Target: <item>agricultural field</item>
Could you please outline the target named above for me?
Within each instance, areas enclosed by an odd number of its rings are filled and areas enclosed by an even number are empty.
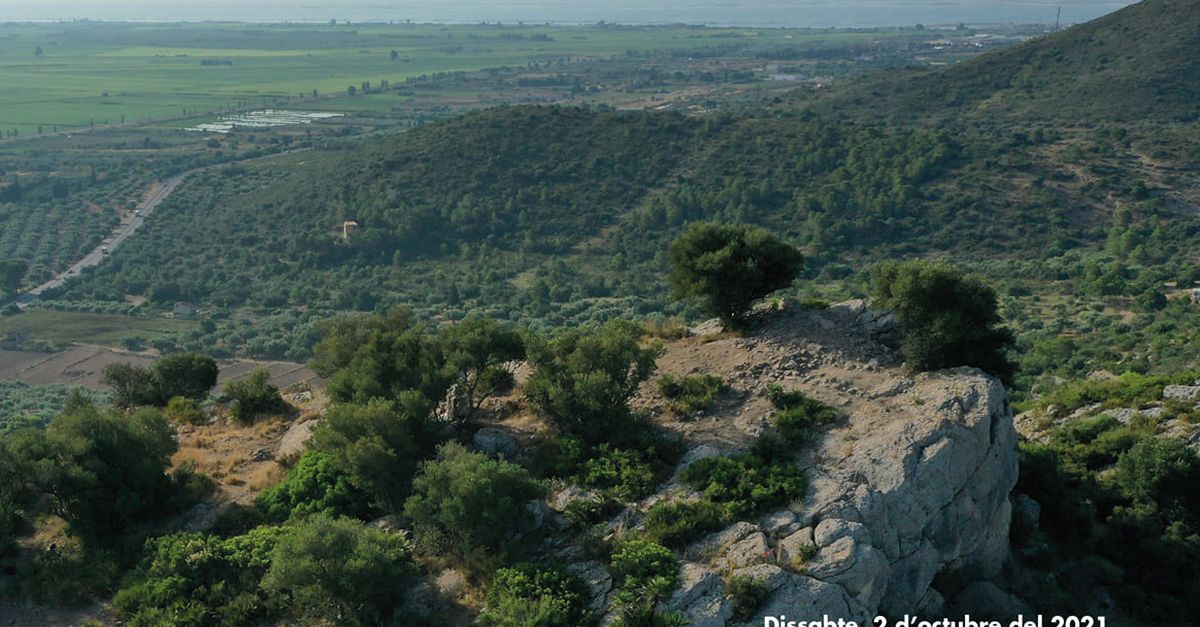
[[[559,69],[575,63],[663,54],[680,59],[741,51],[774,50],[781,59],[801,57],[803,51],[824,51],[881,41],[898,42],[922,41],[936,36],[912,31],[834,31],[799,29],[726,29],[687,27],[645,27],[453,26],[405,24],[120,24],[83,22],[51,24],[0,24],[0,83],[8,86],[0,95],[0,126],[8,137],[99,126],[167,121],[247,107],[280,105],[322,110],[346,106],[327,102],[329,96],[346,94],[349,89],[368,92],[417,80],[496,68]],[[386,102],[371,101],[369,106],[387,108]]]
[[[78,343],[90,343],[113,347],[136,344],[148,344],[160,338],[176,336],[198,328],[198,322],[157,317],[153,318],[40,310],[32,310],[20,314],[0,317],[0,339],[16,339],[17,343],[29,343],[56,346]]]

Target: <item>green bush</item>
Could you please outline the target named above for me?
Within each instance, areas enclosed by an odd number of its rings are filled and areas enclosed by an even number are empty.
[[[618,446],[642,435],[636,431],[642,425],[631,416],[628,404],[640,384],[652,374],[659,349],[655,347],[645,348],[640,345],[645,332],[639,325],[626,321],[615,320],[589,331],[571,330],[549,343],[530,342],[529,358],[537,369],[525,386],[525,394],[534,405],[548,416],[563,433],[583,440],[585,444],[611,443]]]
[[[512,567],[500,569],[496,572],[486,598],[486,607],[477,620],[477,624],[483,627],[553,627],[568,625],[585,627],[596,621],[589,607],[591,593],[586,584],[577,576],[557,567],[528,564],[519,564]]]
[[[611,498],[601,498],[599,499],[581,499],[570,502],[563,511],[563,515],[566,520],[577,528],[586,528],[599,523],[618,512],[623,508],[620,502]]]
[[[431,456],[441,435],[427,418],[429,411],[428,403],[412,392],[403,394],[408,402],[376,400],[364,405],[339,403],[330,408],[325,417],[314,429],[308,445],[311,449],[328,455],[339,473],[357,490],[370,496],[375,506],[384,510],[397,510],[403,507],[420,460]]]
[[[768,395],[777,409],[775,416],[775,427],[780,436],[793,448],[803,445],[808,439],[814,429],[837,421],[842,416],[836,409],[809,397],[800,391],[785,392],[778,386],[771,386],[768,390]]]
[[[376,625],[386,621],[416,572],[408,542],[402,534],[373,528],[354,520],[317,515],[299,523],[288,532],[285,540],[278,542],[270,553],[270,565],[261,583],[262,588],[286,607],[296,621],[308,624]]]
[[[177,448],[173,430],[163,415],[156,410],[144,409],[128,415],[114,410],[99,410],[89,404],[53,418],[45,430],[25,429],[0,439],[13,476],[24,478],[20,483],[9,483],[22,489],[34,509],[26,514],[55,513],[69,522],[71,531],[99,547],[156,517],[174,512],[176,486],[166,471]]]
[[[800,498],[804,495],[807,484],[802,470],[793,461],[786,459],[767,461],[755,454],[710,457],[696,461],[683,470],[681,479],[691,487],[701,492],[710,500],[721,505],[732,518],[739,519],[761,512],[770,508],[784,505]]]
[[[695,540],[709,533],[723,528],[727,523],[726,513],[723,508],[709,501],[694,500],[657,503],[647,513],[644,523],[647,538],[659,544],[676,549],[681,549]]]
[[[729,579],[726,590],[727,595],[731,598],[734,618],[740,621],[750,620],[766,600],[770,593],[765,581],[747,576],[741,575],[735,575]]]
[[[289,411],[289,407],[282,397],[279,388],[270,382],[270,373],[264,368],[258,368],[248,376],[227,382],[223,390],[224,397],[230,401],[230,412],[236,421],[247,424],[264,415],[282,414]]]
[[[207,416],[196,401],[190,398],[176,396],[169,401],[164,411],[166,415],[173,423],[198,425],[206,423]]]
[[[639,451],[615,449],[607,445],[601,445],[594,450],[591,456],[582,463],[582,467],[577,477],[580,482],[589,487],[600,489],[622,501],[638,500],[652,493],[660,477],[654,464],[650,461],[653,457]]]
[[[656,610],[658,603],[676,589],[680,582],[680,564],[672,552],[663,546],[647,540],[632,539],[620,543],[611,555],[609,569],[618,590],[613,600],[620,612],[619,626],[637,627],[649,625],[687,624],[678,622],[678,616],[660,616]]]
[[[1115,480],[1124,495],[1136,505],[1153,509],[1200,531],[1200,455],[1181,440],[1166,438],[1149,438],[1136,444],[1118,460],[1116,467]]]
[[[724,387],[724,383],[721,378],[713,375],[691,376],[680,377],[666,373],[658,381],[658,389],[661,395],[668,401],[671,411],[677,415],[685,415],[704,410],[711,406]]]
[[[147,542],[147,556],[139,567],[129,575],[112,602],[119,615],[133,625],[159,625],[169,622],[174,625],[252,624],[268,616],[272,610],[272,603],[258,586],[270,563],[270,555],[286,533],[282,527],[262,527],[245,534],[226,539],[199,533],[183,533],[159,537]]]
[[[708,313],[719,317],[726,323],[732,325],[740,323],[756,300],[792,284],[803,266],[803,257],[799,250],[783,242],[767,230],[756,227],[707,223],[695,223],[670,244],[668,254],[671,267],[669,277],[675,298],[699,298]]]
[[[380,513],[372,505],[371,496],[355,486],[332,455],[321,451],[309,451],[303,454],[284,480],[266,489],[257,496],[256,504],[267,520],[275,522],[317,514],[366,518]]]
[[[413,483],[413,494],[406,502],[404,512],[411,520],[422,545],[466,562],[503,553],[507,541],[528,515],[528,502],[543,495],[544,489],[521,467],[477,453],[469,452],[458,443],[449,443],[439,448],[437,459],[425,463]]]
[[[924,260],[911,260],[903,262],[885,262],[873,268],[871,278],[873,305],[893,311],[902,329],[900,353],[911,366],[920,370],[935,370],[958,366],[974,366],[989,372],[1008,382],[1013,374],[1013,367],[1005,353],[1014,344],[1013,333],[1002,327],[995,292],[978,278],[966,275],[959,269],[949,264]]]

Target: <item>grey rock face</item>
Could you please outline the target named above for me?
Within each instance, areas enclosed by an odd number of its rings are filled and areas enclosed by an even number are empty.
[[[1009,556],[1008,533],[1013,513],[1009,496],[1017,480],[1016,433],[1002,386],[977,370],[919,376],[900,385],[884,381],[879,385],[890,393],[874,403],[891,403],[888,409],[852,407],[848,439],[845,432],[830,431],[815,445],[808,496],[791,508],[796,518],[772,514],[759,519],[759,524],[740,522],[689,547],[688,558],[727,573],[763,572],[773,591],[766,604],[747,625],[762,625],[761,617],[784,615],[799,620],[827,615],[847,619],[938,610],[946,603],[929,585],[938,574],[966,583],[996,576]]]
[[[475,448],[481,452],[493,457],[498,456],[511,457],[517,454],[520,449],[519,443],[515,437],[503,430],[491,427],[485,427],[477,431],[472,439]]]
[[[688,624],[697,627],[723,627],[732,616],[732,607],[725,595],[724,583],[720,575],[713,569],[705,565],[688,562],[681,567],[681,585],[665,604],[668,610],[684,612],[688,619]]]
[[[1187,386],[1183,385],[1169,385],[1164,388],[1163,393],[1163,398],[1184,401],[1195,401],[1200,394],[1200,385]]]

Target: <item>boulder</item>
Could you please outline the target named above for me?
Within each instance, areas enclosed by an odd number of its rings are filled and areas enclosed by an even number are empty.
[[[520,448],[517,438],[505,431],[494,427],[487,427],[477,430],[472,439],[475,448],[479,451],[493,457],[513,457],[519,452]]]

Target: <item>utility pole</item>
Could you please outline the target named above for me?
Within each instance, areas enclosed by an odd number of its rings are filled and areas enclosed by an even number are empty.
[[[1058,7],[1055,27],[1054,32],[1058,32],[1060,30],[1061,22],[1061,5]]]

